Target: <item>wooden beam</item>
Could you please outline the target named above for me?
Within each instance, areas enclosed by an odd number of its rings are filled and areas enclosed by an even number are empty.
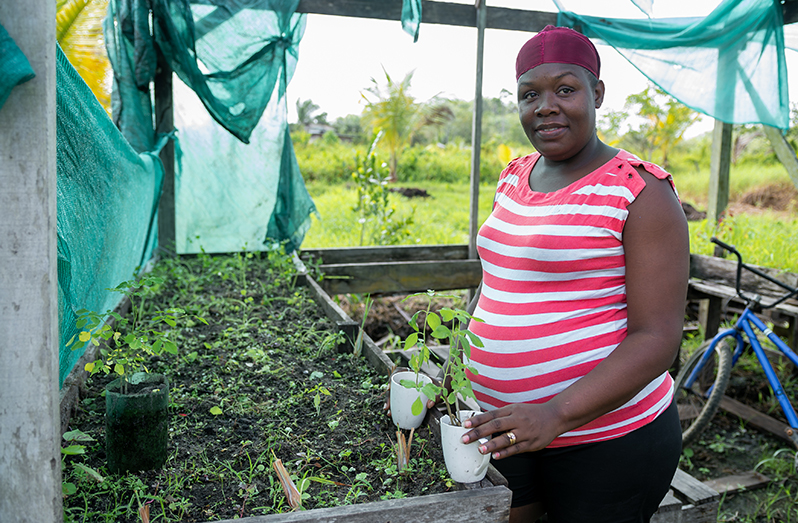
[[[355,332],[360,330],[358,324],[342,310],[312,278],[305,276],[303,282],[309,289],[314,299],[320,306],[326,315],[340,328],[345,331],[346,335],[351,336],[352,332],[346,332],[345,326],[356,326]],[[364,331],[362,335],[363,344],[361,353],[373,368],[383,375],[389,375],[394,367],[393,363]]]
[[[366,293],[371,294],[407,294],[432,289],[436,291],[473,288],[478,286],[482,276],[481,264],[479,260],[433,261],[378,263],[322,265],[320,268],[325,275],[320,284],[328,294]]]
[[[56,85],[55,4],[52,0],[31,0],[24,2],[0,1],[0,21],[35,73],[34,78],[14,87],[0,110],[0,261],[0,330],[4,333],[0,346],[0,491],[0,520],[11,522],[61,521],[63,516],[62,501],[58,391],[59,377],[59,340],[56,211]]]
[[[174,142],[170,138],[164,146],[159,156],[163,165],[164,175],[159,203],[158,218],[158,247],[173,253],[176,249],[175,216],[174,150]],[[156,44],[157,62],[157,68],[154,83],[155,113],[155,127],[156,137],[162,134],[167,134],[174,130],[173,107],[173,86],[172,71],[161,51]]]
[[[724,395],[720,404],[720,408],[727,412],[735,415],[761,430],[765,431],[782,439],[790,443],[794,443],[788,432],[791,427],[769,416],[734,399]]]
[[[723,259],[710,256],[690,254],[690,277],[713,283],[720,283],[733,288],[735,286],[737,262],[736,258],[732,260]],[[776,296],[783,295],[786,291],[780,287],[744,269],[741,274],[741,287],[743,291],[753,292],[770,296]],[[754,265],[750,266],[792,287],[798,287],[798,274]]]
[[[725,210],[729,200],[729,177],[731,161],[732,131],[732,125],[716,120],[713,132],[711,153],[710,174],[709,193],[708,198],[707,219],[709,223],[717,223]]]
[[[770,483],[771,479],[755,471],[750,471],[746,473],[722,477],[705,481],[704,484],[721,494],[734,493],[740,491],[748,491],[765,487]]]
[[[383,0],[378,2],[370,0],[300,0],[296,11],[300,13],[318,14],[399,21],[401,17],[402,0]],[[556,25],[557,13],[495,7],[486,7],[486,27],[490,29],[499,29],[529,32],[538,32],[548,24]],[[422,0],[422,24],[434,24],[470,27],[477,27],[477,12],[474,5]]]
[[[463,260],[468,259],[468,246],[463,244],[455,245],[421,245],[374,247],[356,247],[313,249],[305,249],[300,252],[300,258],[305,262],[312,260],[326,264],[367,263],[377,260],[381,262],[440,260]]]
[[[472,120],[470,183],[469,232],[469,246],[468,255],[469,259],[477,259],[476,237],[479,225],[478,220],[481,153],[483,102],[482,96],[484,45],[487,7],[486,0],[477,0],[478,5],[477,12],[477,40],[475,93]]]
[[[225,520],[218,523],[297,523],[301,522],[348,523],[400,522],[429,523],[460,523],[465,519],[482,523],[505,523],[509,521],[511,491],[503,485],[489,488],[442,493],[416,497],[311,510],[264,516],[257,516],[234,520]]]

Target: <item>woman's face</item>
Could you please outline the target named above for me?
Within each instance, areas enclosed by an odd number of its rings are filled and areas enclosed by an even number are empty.
[[[595,135],[596,109],[600,107],[603,100],[604,84],[600,80],[595,86],[591,86],[591,74],[581,66],[556,63],[545,63],[526,72],[518,79],[517,87],[519,117],[523,128],[531,143],[540,154],[548,160],[561,161],[570,159],[582,150]]]

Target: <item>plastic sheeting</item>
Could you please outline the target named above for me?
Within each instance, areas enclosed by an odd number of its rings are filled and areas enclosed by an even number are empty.
[[[0,71],[3,71],[0,75],[0,108],[3,106],[13,88],[20,84],[32,79],[35,75],[27,59],[10,36],[2,25],[0,25]]]
[[[107,290],[133,277],[138,267],[150,258],[156,242],[157,204],[163,177],[162,164],[153,153],[138,153],[132,149],[58,46],[56,64],[57,215],[57,253],[59,316],[59,385],[64,380],[83,351],[66,349],[65,345],[76,332],[76,311],[84,308],[100,312],[115,308],[121,295]]]
[[[789,105],[781,5],[771,0],[724,0],[705,18],[658,20],[633,20],[583,16],[570,12],[559,12],[558,24],[580,29],[587,37],[600,39],[613,47],[648,78],[683,104],[723,122],[735,124],[760,123],[784,129],[789,128]]]
[[[176,215],[176,249],[178,253],[259,250],[284,242],[288,251],[298,248],[316,209],[305,188],[294,155],[287,124],[286,87],[296,67],[299,42],[304,32],[306,16],[296,14],[297,0],[111,0],[105,31],[114,73],[113,119],[137,150],[150,150],[156,138],[149,87],[157,66],[156,46],[163,54],[163,59],[187,88],[175,94],[175,124],[182,154],[175,167]],[[152,5],[152,36],[149,29],[148,7]]]

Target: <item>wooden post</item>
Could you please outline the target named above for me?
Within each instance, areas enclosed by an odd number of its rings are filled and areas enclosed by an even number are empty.
[[[476,237],[479,225],[478,220],[480,172],[481,139],[482,135],[482,113],[483,109],[482,90],[483,70],[484,36],[486,24],[486,15],[487,11],[486,0],[476,0],[477,18],[477,40],[475,93],[472,126],[472,145],[470,183],[469,243],[469,259],[477,259],[476,242]]]
[[[707,218],[710,223],[717,223],[728,204],[729,196],[729,178],[731,158],[732,125],[716,120],[713,132],[710,169],[710,179],[708,201]]]
[[[176,252],[175,214],[174,156],[175,152],[173,140],[169,140],[160,152],[160,158],[163,164],[164,176],[159,204],[158,217],[158,248]],[[155,115],[156,135],[170,133],[174,128],[173,112],[172,71],[156,44],[157,60],[157,69],[154,81],[155,101]]]
[[[62,509],[58,387],[58,322],[56,228],[56,135],[55,4],[52,0],[0,1],[0,22],[31,64],[35,78],[14,88],[0,112],[0,272],[0,382],[0,520],[10,522],[53,522],[62,520]]]
[[[487,0],[475,0],[477,33],[476,71],[475,92],[472,126],[472,147],[470,181],[469,237],[468,244],[468,259],[477,259],[476,238],[479,226],[478,218],[479,202],[480,168],[483,102],[482,97],[484,40],[487,16]],[[475,294],[475,289],[470,289],[467,298],[467,302],[471,302]]]

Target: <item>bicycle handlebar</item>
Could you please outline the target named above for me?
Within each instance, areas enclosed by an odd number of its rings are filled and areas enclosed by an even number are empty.
[[[756,300],[745,296],[740,289],[741,281],[741,273],[743,268],[767,280],[788,291],[788,293],[772,303],[768,305],[761,305],[761,309],[766,309],[771,308],[785,301],[798,293],[798,288],[794,288],[753,267],[747,265],[743,263],[742,256],[735,246],[728,244],[713,236],[710,241],[734,254],[738,259],[736,275],[736,284],[735,288],[739,297],[748,302]]]

